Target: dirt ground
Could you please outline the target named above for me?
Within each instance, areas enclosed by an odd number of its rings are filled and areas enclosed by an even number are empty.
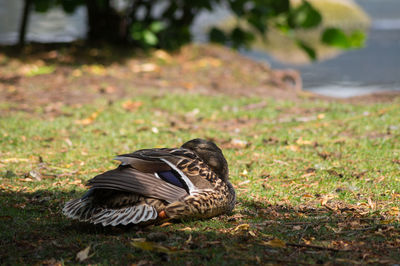
[[[68,44],[53,44],[49,45],[35,44],[25,47],[22,51],[11,47],[0,47],[0,102],[17,103],[15,108],[28,111],[38,106],[52,106],[60,102],[64,104],[82,104],[90,102],[98,98],[113,100],[125,97],[133,97],[139,93],[154,91],[158,93],[181,92],[199,93],[211,95],[224,94],[232,96],[258,96],[278,99],[297,100],[305,98],[332,100],[338,100],[332,98],[320,96],[302,90],[302,83],[300,74],[295,70],[281,70],[271,69],[268,65],[253,61],[227,48],[209,45],[189,45],[174,53],[167,53],[163,51],[157,51],[146,54],[131,49],[105,46],[97,47],[88,47],[80,43]],[[400,93],[381,93],[347,99],[342,101],[358,103],[370,103],[391,101],[398,97]]]

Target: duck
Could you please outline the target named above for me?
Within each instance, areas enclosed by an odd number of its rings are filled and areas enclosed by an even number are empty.
[[[221,149],[212,141],[197,138],[189,141],[178,148],[162,148],[142,149],[128,154],[118,155],[114,159],[120,161],[119,166],[115,169],[99,174],[87,182],[88,190],[81,198],[69,200],[61,210],[66,217],[80,221],[105,226],[130,225],[142,225],[155,224],[171,220],[178,221],[184,219],[205,219],[214,217],[219,215],[231,213],[234,208],[236,200],[235,189],[229,181],[229,173],[228,164]]]

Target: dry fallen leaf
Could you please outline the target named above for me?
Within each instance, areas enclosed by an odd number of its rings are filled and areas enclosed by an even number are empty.
[[[158,50],[153,53],[153,55],[154,57],[165,62],[166,63],[170,63],[172,60],[173,59],[172,56],[165,51],[163,50]]]
[[[247,141],[238,139],[232,139],[230,143],[233,149],[234,148],[243,148],[247,147],[248,143]]]
[[[77,261],[81,262],[89,258],[90,246],[90,245],[84,249],[80,251],[76,254],[76,260],[79,260]]]
[[[160,68],[156,65],[152,63],[143,63],[145,64],[136,65],[132,65],[131,70],[135,73],[146,72],[150,72],[159,71]]]
[[[190,233],[189,237],[185,242],[186,245],[188,245],[192,243],[192,236]]]
[[[301,145],[311,145],[313,144],[312,141],[307,140],[303,140],[303,139],[301,136],[296,142],[296,144]]]
[[[100,111],[95,111],[97,112],[94,112],[88,117],[84,119],[79,120],[75,120],[75,124],[84,125],[89,125],[93,123],[97,117],[99,115]]]
[[[268,240],[270,241],[265,241],[263,242],[264,244],[269,246],[271,247],[280,248],[284,248],[286,247],[286,243],[285,242],[281,240],[276,238],[277,239]]]
[[[241,224],[237,226],[233,229],[233,232],[244,231],[248,231],[250,227],[250,225],[248,224]]]
[[[177,230],[181,231],[192,231],[192,228],[188,227],[185,227]]]
[[[41,181],[42,180],[42,176],[39,172],[35,170],[31,170],[29,173],[29,176],[33,178],[38,181]]]
[[[322,206],[325,206],[329,200],[333,199],[334,198],[336,197],[334,195],[326,194],[328,195],[323,195],[321,198],[321,202],[320,202]]]
[[[170,225],[172,225],[172,223],[170,222],[166,222],[162,224],[161,223],[160,227],[166,227]]]
[[[371,198],[368,198],[368,204],[371,209],[375,209],[376,208],[376,204],[373,202]]]
[[[129,100],[122,103],[122,107],[126,110],[131,112],[134,111],[138,110],[143,104],[143,102],[139,101],[133,101]]]
[[[131,243],[134,247],[139,248],[146,251],[152,251],[162,253],[172,253],[181,251],[183,250],[175,250],[172,248],[156,243],[144,240],[145,239],[139,238],[137,239],[133,239],[133,241]]]
[[[241,172],[243,173],[240,173],[240,176],[245,177],[249,176],[248,175],[248,173],[247,169],[245,169]]]
[[[296,152],[300,151],[300,147],[296,145],[289,145],[285,147],[287,148],[285,149],[288,149],[294,152]]]
[[[393,216],[397,216],[400,215],[400,211],[399,207],[391,207],[389,211],[389,214]]]

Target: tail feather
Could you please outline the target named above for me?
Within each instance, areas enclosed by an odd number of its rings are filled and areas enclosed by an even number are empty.
[[[150,220],[155,220],[158,216],[157,212],[154,207],[144,204],[138,205],[119,209],[104,209],[92,217],[92,218],[89,220],[95,224],[101,223],[104,226],[110,225],[115,226],[119,224],[126,225],[130,223],[136,224]]]
[[[75,199],[70,201],[66,203],[62,211],[64,215],[70,218],[75,219],[83,219],[81,217],[84,212],[89,210],[91,207],[91,199],[87,198],[83,199]]]
[[[92,205],[92,200],[89,196],[89,198],[84,198],[72,200],[66,203],[63,209],[63,214],[68,217],[74,219],[84,222],[90,222],[96,224],[100,224],[100,223],[104,226],[110,225],[115,226],[119,224],[128,225],[126,224],[132,223],[136,224],[150,220],[154,220],[158,217],[158,213],[154,207],[146,204],[142,204],[118,209],[110,209]]]

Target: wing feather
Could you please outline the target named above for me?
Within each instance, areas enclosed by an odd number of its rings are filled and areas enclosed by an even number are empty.
[[[154,174],[141,172],[129,166],[121,166],[116,169],[108,171],[95,177],[88,182],[88,185],[92,188],[97,189],[97,188],[118,190],[132,192],[148,197],[164,200],[168,202],[175,202],[189,194],[183,189],[166,182],[156,177]]]

